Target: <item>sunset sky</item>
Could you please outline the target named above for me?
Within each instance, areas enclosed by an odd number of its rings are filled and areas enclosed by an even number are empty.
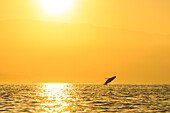
[[[0,0],[0,83],[22,83],[53,82],[76,83],[104,83],[105,79],[114,75],[118,76],[117,77],[114,82],[119,84],[128,83],[170,83],[170,11],[170,0]]]

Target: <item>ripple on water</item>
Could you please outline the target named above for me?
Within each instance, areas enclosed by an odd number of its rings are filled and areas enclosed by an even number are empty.
[[[100,112],[170,112],[170,85],[111,85],[89,84],[0,84],[0,112],[17,112],[15,113],[22,112],[64,112],[68,111],[73,112],[95,112],[93,113]]]

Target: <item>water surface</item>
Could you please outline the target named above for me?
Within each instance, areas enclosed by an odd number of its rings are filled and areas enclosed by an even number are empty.
[[[34,112],[39,113],[37,112],[44,113],[52,112],[61,113],[76,113],[74,112],[80,113],[85,112],[94,113],[107,112],[105,113],[114,112],[170,112],[170,84],[158,85],[130,85],[124,84],[126,85],[117,84],[112,85],[92,84],[76,84],[54,83],[47,83],[45,84],[0,84],[0,113],[9,113],[30,112],[28,113]]]

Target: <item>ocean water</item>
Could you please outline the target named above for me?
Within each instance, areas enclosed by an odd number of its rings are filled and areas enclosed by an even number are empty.
[[[126,85],[116,84],[109,85],[95,84],[78,84],[56,83],[45,83],[43,84],[0,84],[0,113],[20,113],[24,112],[33,113],[51,113],[49,112],[56,113],[99,113],[106,112],[104,113],[121,112],[130,112],[135,113],[142,112],[140,113],[149,112],[170,112],[170,84],[158,85],[132,85],[124,84]]]

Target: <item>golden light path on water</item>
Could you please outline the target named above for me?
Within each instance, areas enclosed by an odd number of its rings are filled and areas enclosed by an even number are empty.
[[[45,100],[40,104],[42,105],[38,107],[37,110],[40,109],[42,110],[40,111],[44,111],[44,113],[52,112],[55,113],[53,112],[57,113],[60,112],[65,113],[69,113],[71,108],[72,109],[76,106],[72,105],[73,103],[73,102],[77,99],[72,96],[74,95],[71,95],[72,90],[70,86],[70,84],[64,83],[43,83],[43,87],[41,88],[41,92],[39,92],[39,96],[43,98]]]

